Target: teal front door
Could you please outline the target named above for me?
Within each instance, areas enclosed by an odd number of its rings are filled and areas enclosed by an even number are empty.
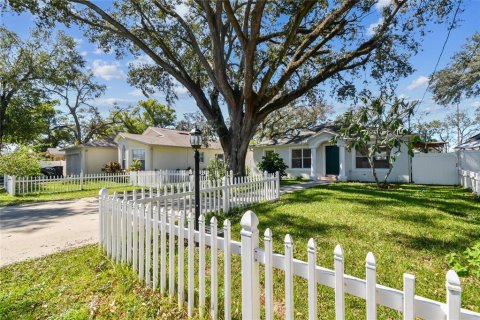
[[[339,173],[339,148],[336,146],[326,146],[325,149],[326,172],[326,175],[338,175]]]

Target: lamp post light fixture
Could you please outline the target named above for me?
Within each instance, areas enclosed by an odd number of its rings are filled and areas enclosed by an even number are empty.
[[[202,144],[202,131],[196,127],[190,131],[190,143],[194,151],[194,157],[195,161],[194,170],[194,174],[195,204],[195,230],[199,230],[200,203],[200,186],[199,167],[200,157],[199,150]]]

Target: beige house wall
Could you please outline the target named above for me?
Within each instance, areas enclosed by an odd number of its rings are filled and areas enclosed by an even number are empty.
[[[128,169],[133,159],[132,154],[132,149],[141,149],[145,150],[145,170],[170,170],[194,168],[194,152],[192,148],[188,147],[155,146],[149,145],[128,139],[121,138],[118,142],[117,154],[118,154],[119,163],[122,164],[122,150],[125,146],[126,165],[126,169]],[[200,149],[200,152],[204,154],[204,161],[200,163],[200,168],[204,169],[209,165],[210,160],[215,159],[215,155],[224,153],[221,149]]]
[[[95,147],[93,148],[84,148],[85,163],[85,167],[84,174],[91,174],[102,173],[102,169],[108,161],[109,162],[114,161],[118,161],[118,154],[116,148],[105,148]]]

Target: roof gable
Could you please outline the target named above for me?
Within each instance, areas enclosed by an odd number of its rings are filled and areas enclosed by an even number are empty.
[[[186,147],[191,148],[190,140],[190,136],[189,132],[172,129],[161,128],[153,127],[149,127],[141,134],[119,133],[115,139],[118,142],[120,138],[128,139],[149,145],[156,146]],[[221,146],[219,142],[214,141],[209,143],[208,149],[221,149]]]

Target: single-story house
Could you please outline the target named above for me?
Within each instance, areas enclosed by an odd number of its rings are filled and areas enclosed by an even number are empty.
[[[65,148],[66,170],[66,175],[77,175],[81,173],[87,174],[102,173],[102,169],[108,161],[118,161],[118,152],[116,143],[110,138],[104,138],[106,139],[94,140],[86,143]]]
[[[262,161],[262,157],[269,152],[277,152],[288,166],[287,172],[289,177],[303,177],[312,180],[329,179],[333,177],[343,181],[374,181],[370,166],[367,157],[353,149],[348,151],[343,140],[339,140],[336,144],[331,143],[332,139],[337,133],[334,126],[325,126],[316,131],[302,131],[295,137],[265,141],[261,142],[253,147],[253,161],[255,165]],[[390,182],[411,182],[411,158],[408,154],[408,149],[406,145],[401,145],[401,154],[397,157],[389,178]],[[385,155],[379,154],[376,163],[378,178],[388,170],[388,160]]]
[[[58,148],[47,148],[47,150],[45,153],[45,157],[49,160],[54,161],[58,161],[65,160],[65,151]]]
[[[189,132],[163,128],[149,127],[146,131],[141,134],[119,133],[114,140],[118,147],[118,159],[123,169],[128,169],[133,160],[141,161],[143,170],[170,170],[194,168],[194,161],[193,150],[190,143],[190,134]],[[205,169],[208,165],[211,159],[219,158],[223,159],[223,152],[219,142],[213,141],[208,143],[208,147],[203,147],[200,150],[200,168]]]

